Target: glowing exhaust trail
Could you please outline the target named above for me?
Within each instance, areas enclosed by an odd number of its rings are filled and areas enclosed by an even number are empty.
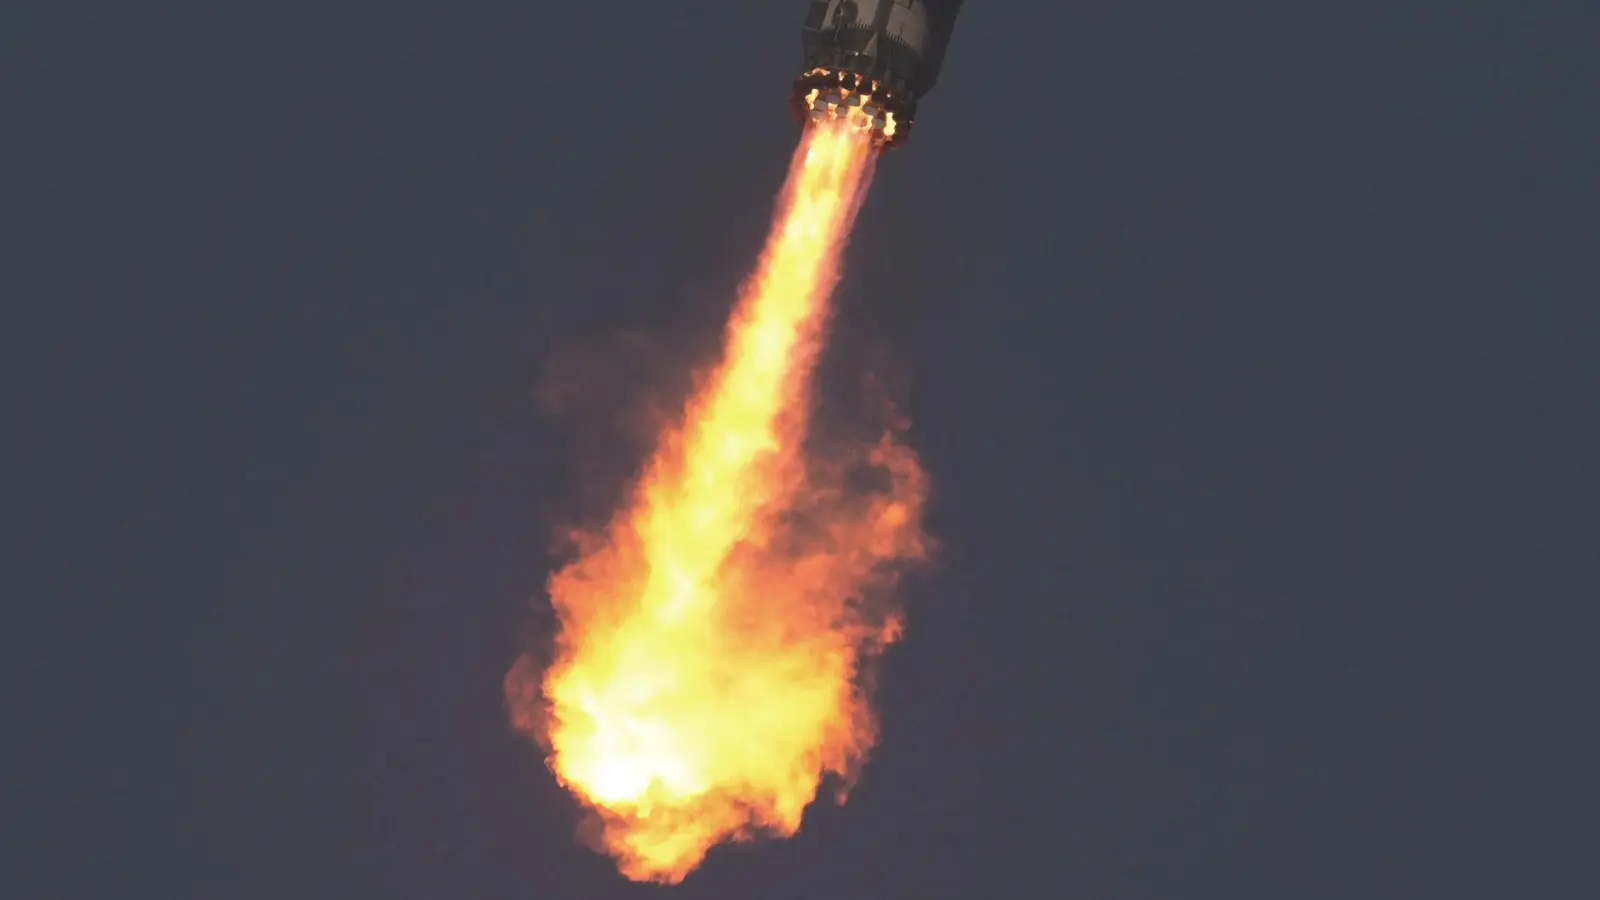
[[[507,673],[506,690],[514,726],[544,747],[550,770],[591,812],[594,838],[626,877],[640,881],[681,882],[719,842],[796,833],[825,776],[849,785],[876,740],[876,723],[861,678],[863,666],[897,636],[900,619],[888,595],[901,565],[925,554],[921,522],[926,480],[915,456],[891,427],[871,446],[806,455],[813,369],[822,346],[841,254],[878,152],[871,134],[842,119],[809,126],[791,166],[764,253],[727,326],[723,357],[674,428],[664,433],[624,508],[547,586],[560,623],[553,663],[544,671],[526,655]],[[863,467],[877,472],[877,488],[861,488]]]

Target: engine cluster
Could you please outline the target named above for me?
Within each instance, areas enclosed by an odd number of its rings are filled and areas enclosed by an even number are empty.
[[[803,121],[842,121],[871,135],[875,143],[884,148],[892,147],[904,141],[909,130],[914,100],[898,98],[877,81],[856,73],[817,68],[802,74],[795,83],[793,100],[797,116]]]

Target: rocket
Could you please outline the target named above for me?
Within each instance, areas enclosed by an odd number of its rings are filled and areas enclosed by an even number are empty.
[[[920,99],[931,90],[937,79],[962,0],[812,0],[802,28],[803,67],[793,87],[792,106],[799,121],[841,119],[871,133],[876,143],[887,149],[907,139]]]

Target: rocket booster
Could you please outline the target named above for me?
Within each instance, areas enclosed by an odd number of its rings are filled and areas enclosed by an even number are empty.
[[[892,147],[907,139],[919,101],[936,83],[962,0],[812,0],[802,28],[803,67],[793,86],[792,105],[799,120],[844,119],[871,133],[881,146]]]

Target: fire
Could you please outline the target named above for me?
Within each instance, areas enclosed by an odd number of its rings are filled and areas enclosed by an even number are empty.
[[[877,89],[876,81],[865,86],[870,93],[837,87],[825,93],[819,88],[812,88],[803,99],[807,117],[815,121],[831,121],[843,123],[881,143],[890,143],[897,133],[899,122],[894,112],[877,108],[888,97],[877,98],[874,93]]]
[[[844,124],[821,123],[810,128],[795,156],[763,256],[728,325],[724,353],[676,427],[663,434],[628,503],[547,586],[560,623],[553,662],[544,672],[526,655],[507,673],[506,689],[513,725],[541,745],[555,777],[592,812],[590,832],[624,875],[637,881],[680,882],[720,843],[796,834],[825,777],[849,787],[876,740],[876,723],[863,676],[876,655],[898,636],[901,620],[889,596],[899,570],[928,550],[921,523],[927,484],[915,454],[899,440],[904,423],[894,422],[876,442],[839,453],[807,452],[811,381],[846,238],[871,175],[875,152],[868,137]],[[863,487],[864,471],[877,486]]]

